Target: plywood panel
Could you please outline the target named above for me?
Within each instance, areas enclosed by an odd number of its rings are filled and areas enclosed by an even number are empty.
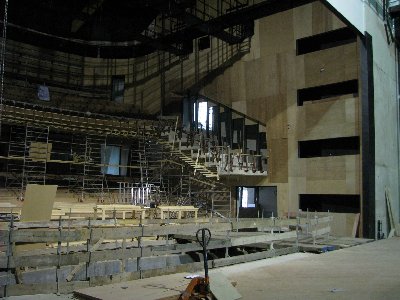
[[[277,53],[283,53],[295,49],[295,45],[293,23],[293,10],[289,10],[282,13],[277,14],[260,20],[260,47],[262,55],[273,55]]]
[[[228,72],[230,78],[230,82],[232,82],[231,87],[232,90],[231,95],[231,100],[232,102],[241,101],[245,101],[246,99],[246,83],[244,69],[244,62],[240,61],[236,63],[226,71]]]
[[[344,96],[342,97],[328,100],[311,102],[307,102],[302,106],[298,108],[297,139],[300,140],[309,140],[350,136],[359,136],[359,126],[358,113],[359,99],[352,97],[349,98]]]
[[[312,4],[308,4],[299,7],[294,10],[293,15],[293,23],[295,24],[294,29],[294,39],[298,39],[312,35],[312,19],[313,21],[312,14]]]
[[[234,101],[236,102],[232,102],[232,107],[233,109],[243,113],[246,114],[247,114],[246,103],[246,101]]]
[[[33,161],[45,161],[50,160],[50,158],[52,147],[52,143],[32,142],[31,143],[29,149],[29,158]]]
[[[271,182],[277,182],[281,183],[284,182],[288,182],[288,142],[287,138],[280,138],[276,139],[268,139],[270,152],[269,165],[269,174]]]
[[[345,26],[323,3],[319,1],[312,2],[312,33],[317,34],[340,28]]]
[[[246,98],[249,99],[259,98],[260,96],[265,95],[265,92],[269,89],[270,85],[267,81],[265,71],[266,66],[263,64],[267,61],[258,59],[257,60],[249,61],[244,64],[246,82],[245,80],[246,94]]]
[[[360,172],[360,155],[356,155],[358,156],[346,156],[346,190],[348,193],[359,194],[361,193],[360,186],[361,181]]]
[[[264,80],[262,88],[259,92],[263,96],[273,96],[279,94],[279,83],[277,59],[277,54],[272,55],[263,55],[259,61],[262,66],[260,77]],[[246,82],[247,88],[251,82]]]
[[[270,97],[266,97],[266,112],[267,120],[266,118],[267,132],[267,137],[270,139],[287,138],[287,111],[286,96],[282,94],[280,95]]]
[[[305,70],[304,63],[305,65],[304,59],[304,55],[299,55],[301,56],[296,56],[295,63],[295,70],[296,78],[294,83],[296,88],[297,89],[305,86]]]
[[[306,172],[305,176],[306,180],[306,193],[315,194],[359,194],[359,170],[360,156],[358,155],[349,155],[347,156],[326,157],[302,159],[306,161]]]
[[[267,117],[266,97],[261,97],[257,98],[249,99],[246,101],[247,109],[247,114],[251,117],[255,119],[259,120],[264,123],[266,123]]]
[[[358,78],[358,64],[357,60],[358,54],[356,42],[355,43],[345,45],[310,53],[304,55],[304,65],[305,87],[319,86]]]
[[[346,180],[346,160],[345,156],[336,156],[334,157],[327,157],[309,158],[305,159],[306,161],[306,177],[308,181],[334,180]]]
[[[44,185],[28,184],[26,188],[25,196],[21,212],[21,222],[45,221],[49,221],[50,220],[57,189],[57,185]]]

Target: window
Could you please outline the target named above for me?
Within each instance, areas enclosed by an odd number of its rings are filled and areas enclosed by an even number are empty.
[[[197,103],[194,103],[194,116],[198,115],[197,116],[197,124],[198,128],[205,129],[207,128],[207,121],[208,123],[208,129],[211,130],[213,129],[214,111],[212,106],[208,107],[208,103],[206,101],[202,101]],[[197,113],[196,111],[197,108]]]
[[[318,140],[300,141],[298,143],[298,152],[299,158],[322,157],[332,156],[351,155],[355,155],[360,153],[359,137],[339,137],[341,138],[322,139]]]
[[[101,162],[102,166],[101,169],[103,174],[112,175],[120,175],[120,159],[121,147],[117,146],[115,146],[103,145],[105,144],[101,145]]]
[[[254,208],[255,206],[255,188],[241,187],[239,187],[239,197],[241,201],[241,207],[246,208]]]
[[[113,76],[112,79],[112,101],[114,101],[119,103],[123,103],[124,97],[125,77],[123,76]]]

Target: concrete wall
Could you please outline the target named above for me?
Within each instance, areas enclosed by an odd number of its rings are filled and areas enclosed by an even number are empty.
[[[366,26],[365,30],[372,36],[373,50],[374,95],[375,116],[375,151],[376,159],[375,163],[376,215],[376,220],[382,220],[385,236],[387,236],[387,230],[388,216],[385,198],[385,188],[388,188],[390,193],[393,212],[395,216],[395,221],[399,221],[399,136],[399,113],[398,88],[398,80],[396,67],[397,63],[394,44],[388,45],[383,22],[369,6],[366,6],[365,11]]]

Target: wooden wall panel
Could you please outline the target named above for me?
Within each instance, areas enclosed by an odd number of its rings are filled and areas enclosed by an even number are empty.
[[[297,25],[295,26],[294,27],[294,37],[295,39],[299,39],[305,37],[310,36],[314,33],[312,32],[313,28],[313,20],[312,16],[313,16],[312,4],[307,4],[309,5],[304,5],[299,7],[294,10],[293,15],[293,23]]]
[[[332,13],[319,1],[315,1],[317,2],[312,3],[312,33],[313,35],[337,29],[345,26],[346,25],[342,22]]]
[[[241,101],[245,101],[246,99],[246,75],[244,72],[244,66],[245,62],[239,61],[226,71],[228,74],[230,79],[232,92],[231,93],[231,100],[232,102]]]
[[[358,54],[357,47],[357,43],[353,43],[324,50],[310,53],[304,55],[304,69],[305,87],[324,85],[358,78],[358,63],[357,58]],[[298,86],[298,88],[302,88],[302,86]]]
[[[286,94],[281,94],[276,96],[266,97],[266,123],[267,137],[270,139],[287,138],[287,123],[288,125],[287,116],[287,109]]]
[[[289,10],[260,20],[260,28],[259,26],[260,36],[259,34],[260,44],[261,56],[275,55],[277,53],[283,53],[291,50],[295,48],[295,44],[293,24],[293,10]]]
[[[266,97],[260,97],[258,98],[253,98],[246,101],[247,110],[247,114],[251,117],[257,120],[261,120],[262,122],[266,122],[267,118],[267,102]]]
[[[245,76],[246,98],[247,99],[252,99],[257,98],[263,93],[259,93],[265,89],[265,84],[263,76],[261,73],[264,66],[261,64],[260,59],[256,59],[256,60],[246,62],[245,65],[245,71],[244,69]]]
[[[305,102],[304,105],[298,108],[297,137],[298,140],[310,140],[341,137],[348,136],[359,136],[359,124],[358,115],[359,99],[351,97],[349,98],[341,97],[329,100],[319,101],[312,103]]]
[[[306,193],[311,194],[359,194],[359,185],[353,183],[358,180],[358,168],[360,159],[359,155],[351,155],[347,156],[326,157],[304,159],[306,162]]]
[[[288,142],[287,138],[269,138],[268,140],[270,152],[269,165],[269,173],[270,181],[278,183],[284,183],[288,182]]]
[[[345,180],[346,176],[346,168],[345,170],[346,165],[344,156],[334,156],[330,157],[306,158],[306,174],[307,181],[335,180]]]

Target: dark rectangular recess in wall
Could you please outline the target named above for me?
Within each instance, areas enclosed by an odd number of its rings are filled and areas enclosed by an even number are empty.
[[[315,211],[322,212],[347,213],[360,213],[360,195],[352,194],[299,194],[299,208],[303,211],[307,211],[307,208],[311,212]]]
[[[358,135],[353,137],[344,137],[325,139],[302,141],[298,141],[298,154],[299,158],[323,157],[332,156],[351,155],[355,155],[360,153],[360,144]]]
[[[210,38],[209,36],[205,36],[198,39],[198,44],[199,50],[203,50],[211,48],[210,47]]]
[[[346,27],[307,37],[296,40],[297,48],[297,55],[302,55],[304,54],[322,50],[356,42],[357,36],[355,32],[349,27]]]
[[[353,80],[345,81],[331,84],[312,87],[297,90],[297,98],[298,106],[302,106],[304,102],[308,101],[321,100],[333,97],[341,96],[342,95],[353,94],[354,98],[358,96],[358,80]]]

